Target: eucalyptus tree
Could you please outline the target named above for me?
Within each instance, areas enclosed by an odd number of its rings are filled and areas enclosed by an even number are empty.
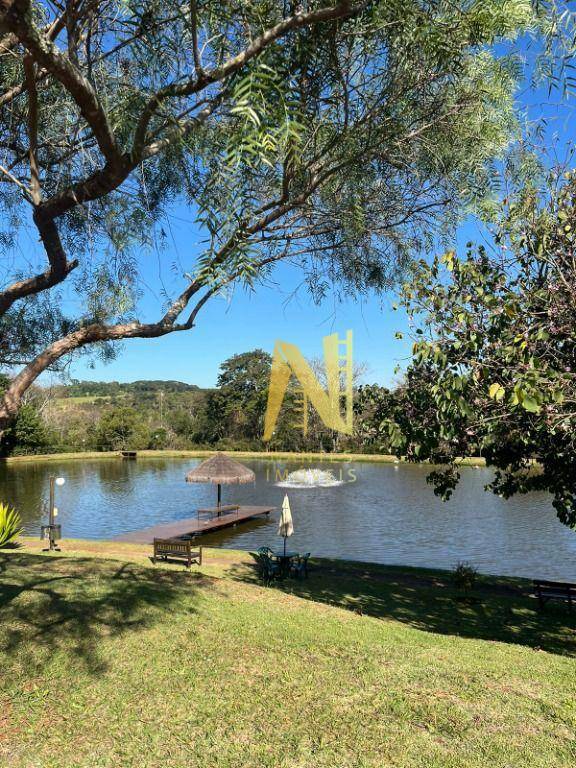
[[[0,302],[2,362],[18,368],[0,406],[0,430],[16,414],[24,392],[42,372],[79,351],[134,337],[156,337],[192,329],[205,302],[238,281],[253,288],[281,258],[302,262],[311,287],[319,296],[333,280],[354,291],[390,284],[412,249],[424,244],[439,223],[482,192],[488,182],[490,161],[506,146],[515,130],[513,95],[519,63],[510,56],[494,54],[494,43],[534,28],[538,17],[529,0],[309,0],[301,4],[276,0],[45,0],[0,0],[0,200],[4,222],[0,240],[5,258]],[[164,218],[175,204],[189,206],[191,219],[205,232],[205,249],[188,253],[179,293],[167,296],[156,318],[138,316],[139,252],[162,233]],[[38,239],[47,264],[35,272],[25,260],[12,259],[10,249],[29,250],[30,232]],[[69,284],[76,297],[77,315],[63,311],[58,291]]]

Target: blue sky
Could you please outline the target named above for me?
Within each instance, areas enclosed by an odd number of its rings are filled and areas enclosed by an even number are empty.
[[[322,354],[322,337],[335,332],[343,334],[350,328],[354,335],[354,359],[367,365],[366,381],[391,384],[394,379],[394,367],[408,356],[409,343],[394,338],[395,330],[406,330],[406,320],[402,313],[392,311],[393,297],[372,295],[342,302],[331,296],[320,305],[314,305],[304,286],[297,290],[302,281],[302,272],[291,264],[281,264],[276,269],[270,281],[252,293],[238,287],[230,297],[214,297],[198,315],[197,326],[188,332],[173,334],[160,339],[130,340],[124,343],[121,354],[111,363],[93,362],[93,369],[87,360],[77,360],[68,371],[73,378],[113,381],[130,381],[138,379],[175,379],[208,387],[215,385],[220,363],[233,354],[259,348],[272,353],[276,339],[281,339],[298,345],[305,356],[319,358]],[[173,245],[162,257],[162,266],[155,254],[143,253],[140,258],[145,282],[150,285],[160,272],[167,287],[172,283],[169,265],[176,257],[184,263],[192,263],[194,254],[199,252],[193,242],[194,226],[186,226],[179,215],[179,221],[172,224]],[[140,303],[140,314],[143,319],[157,317],[161,308],[161,299],[147,290]]]

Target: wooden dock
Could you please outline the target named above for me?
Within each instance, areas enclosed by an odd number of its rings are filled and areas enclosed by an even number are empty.
[[[275,507],[251,506],[241,506],[235,511],[204,519],[195,517],[162,524],[143,529],[125,533],[114,537],[114,540],[135,543],[153,543],[154,538],[175,538],[186,535],[197,536],[210,533],[269,514],[273,511]]]

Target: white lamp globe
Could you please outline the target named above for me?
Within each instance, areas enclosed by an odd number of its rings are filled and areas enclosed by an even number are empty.
[[[62,486],[65,484],[65,478],[63,477],[57,477],[55,480],[56,485],[61,487]]]

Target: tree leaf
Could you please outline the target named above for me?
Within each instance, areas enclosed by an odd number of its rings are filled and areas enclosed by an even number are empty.
[[[505,389],[497,382],[490,385],[489,390],[489,397],[498,401],[502,400],[505,395]]]
[[[525,396],[522,401],[522,407],[527,411],[533,413],[540,413],[541,407],[538,403],[533,397],[529,396]]]

